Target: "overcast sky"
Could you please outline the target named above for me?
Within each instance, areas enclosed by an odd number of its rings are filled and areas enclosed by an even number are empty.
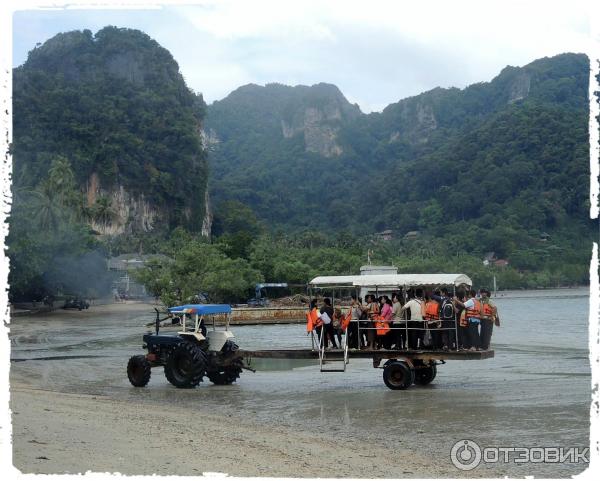
[[[164,1],[154,9],[88,9],[16,10],[13,17],[13,66],[22,65],[32,47],[60,32],[86,28],[95,32],[107,25],[141,29],[173,54],[189,87],[203,94],[208,103],[221,99],[234,89],[244,84],[278,82],[290,85],[326,82],[336,84],[348,99],[366,112],[382,110],[388,104],[436,87],[463,87],[476,82],[491,80],[505,65],[522,66],[538,58],[565,52],[589,52],[591,2],[579,0],[559,1],[492,0],[478,1],[337,1],[271,1],[247,0],[243,1],[197,1],[195,5],[178,5]]]

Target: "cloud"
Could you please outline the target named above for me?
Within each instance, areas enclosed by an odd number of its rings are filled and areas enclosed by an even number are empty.
[[[141,29],[171,51],[190,87],[203,94],[208,102],[220,99],[242,84],[278,82],[295,85],[327,82],[336,84],[347,97],[357,102],[364,111],[378,110],[390,103],[435,87],[462,87],[475,82],[491,80],[506,65],[523,65],[537,58],[569,51],[584,51],[588,48],[590,3],[583,0],[531,2],[512,0],[476,2],[466,0],[405,2],[386,0],[371,0],[367,5],[363,2],[331,0],[276,1],[272,0],[222,1],[207,0],[195,5],[166,5],[160,10],[63,10],[18,12],[14,18],[14,54],[16,63],[21,63],[29,49],[60,31],[88,28],[95,32],[107,24]]]

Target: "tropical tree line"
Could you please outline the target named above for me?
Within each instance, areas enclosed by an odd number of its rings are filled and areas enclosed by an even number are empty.
[[[513,265],[499,267],[483,265],[486,244],[482,244],[486,231],[475,228],[466,233],[459,229],[453,236],[439,237],[424,235],[414,239],[378,240],[372,236],[359,238],[350,234],[329,235],[313,230],[307,230],[290,235],[283,231],[271,232],[257,218],[248,207],[236,201],[226,201],[216,211],[215,226],[216,232],[212,242],[179,228],[162,240],[147,241],[143,247],[167,255],[149,262],[145,268],[136,272],[137,279],[145,284],[150,293],[169,305],[181,302],[193,302],[199,293],[206,293],[213,302],[242,302],[253,295],[255,284],[261,282],[286,282],[302,290],[309,280],[319,275],[357,274],[361,266],[367,264],[367,251],[372,264],[397,265],[399,273],[438,272],[456,272],[468,274],[478,286],[492,286],[494,277],[500,289],[562,287],[587,284],[590,253],[584,239],[570,252],[566,252],[550,239],[538,239],[533,243],[522,243],[523,247],[514,251]],[[506,229],[488,235],[502,235],[509,242],[521,243],[520,233]],[[466,237],[476,247],[469,253],[465,253],[461,246]]]

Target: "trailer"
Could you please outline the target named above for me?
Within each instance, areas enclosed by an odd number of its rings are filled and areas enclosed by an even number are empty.
[[[324,346],[324,336],[311,334],[311,349],[293,349],[283,350],[279,349],[251,351],[239,350],[248,362],[253,358],[288,359],[318,359],[321,373],[344,372],[351,359],[372,359],[374,368],[383,368],[383,381],[388,388],[395,390],[405,390],[414,384],[423,385],[431,383],[437,375],[437,366],[451,360],[481,360],[495,357],[492,349],[475,351],[459,349],[458,340],[458,321],[455,316],[451,328],[437,328],[437,332],[446,330],[453,332],[455,344],[452,350],[432,349],[362,349],[349,347],[347,334],[343,337],[342,348],[327,350]],[[472,284],[471,279],[464,274],[376,274],[372,275],[338,276],[319,276],[309,282],[309,297],[314,298],[319,294],[331,298],[333,308],[337,306],[343,308],[341,301],[345,293],[354,293],[358,298],[370,293],[377,295],[401,291],[406,302],[407,289],[419,287],[431,288],[445,286],[451,288],[454,295],[459,287],[469,288]],[[361,331],[377,329],[373,326],[364,327],[365,323],[353,318],[350,322],[361,337]],[[415,330],[406,323],[401,327],[391,327],[391,331],[402,330],[408,338],[409,331]]]
[[[472,281],[463,274],[397,274],[391,275],[336,276],[318,277],[309,282],[309,297],[326,294],[330,296],[333,306],[339,306],[346,310],[349,323],[340,348],[327,350],[324,345],[324,329],[317,335],[310,331],[311,346],[303,349],[281,349],[243,350],[238,347],[229,328],[231,309],[230,305],[188,305],[169,308],[170,314],[181,317],[182,330],[175,335],[159,335],[160,318],[157,310],[155,334],[144,334],[144,346],[148,351],[147,355],[132,356],[127,369],[130,382],[138,388],[147,385],[152,367],[163,366],[167,380],[180,389],[197,386],[205,374],[214,384],[230,384],[237,381],[243,369],[254,370],[250,367],[253,358],[274,359],[314,359],[319,361],[319,368],[322,373],[345,372],[351,359],[372,359],[373,367],[383,369],[383,381],[388,388],[395,390],[405,390],[414,384],[425,385],[430,383],[437,377],[437,367],[449,360],[482,360],[494,357],[494,350],[459,350],[458,339],[458,321],[455,316],[453,326],[439,329],[453,331],[455,343],[452,349],[447,350],[424,347],[414,348],[374,349],[348,345],[349,325],[359,333],[377,328],[362,320],[349,317],[347,307],[340,304],[345,293],[373,292],[377,295],[382,292],[401,291],[406,296],[407,288],[451,286],[454,290],[460,286],[471,287]],[[219,314],[227,314],[227,319],[224,330],[217,330],[213,316]],[[403,330],[407,336],[411,328],[406,321],[402,327],[390,327],[391,330]],[[212,316],[212,330],[207,330],[206,323]]]

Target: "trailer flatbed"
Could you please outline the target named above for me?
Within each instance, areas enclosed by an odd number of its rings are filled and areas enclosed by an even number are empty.
[[[494,350],[488,350],[475,351],[465,350],[397,350],[375,349],[348,349],[348,357],[360,359],[402,359],[440,360],[480,360],[494,358]],[[241,357],[247,358],[286,359],[319,359],[319,351],[311,349],[269,349],[267,350],[239,350],[238,353]],[[344,355],[343,349],[331,349],[325,351],[326,357],[330,359],[338,359]]]

